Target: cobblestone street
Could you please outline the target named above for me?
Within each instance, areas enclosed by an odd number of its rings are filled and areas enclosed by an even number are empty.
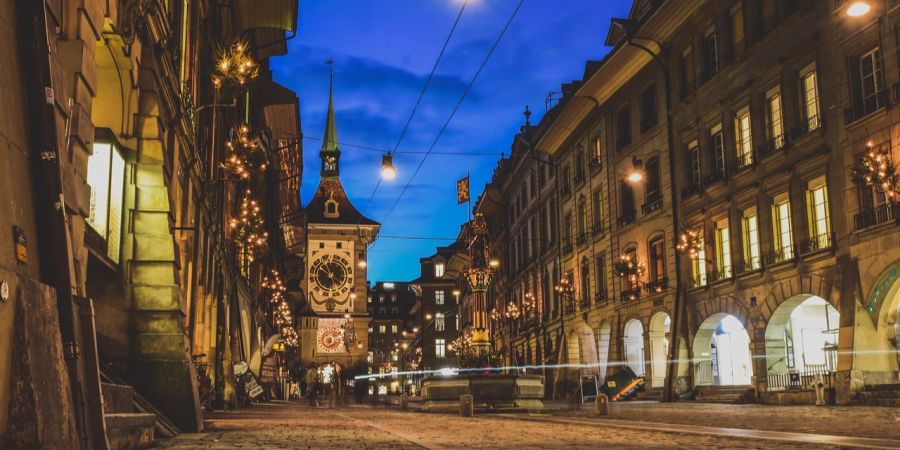
[[[612,420],[552,416],[506,415],[501,416],[483,415],[474,418],[400,411],[392,409],[362,407],[313,409],[296,404],[276,403],[255,406],[237,411],[211,414],[206,423],[207,430],[203,433],[181,435],[177,439],[158,441],[155,448],[181,449],[208,448],[216,449],[235,448],[282,449],[293,448],[547,448],[603,447],[626,448],[852,448],[850,441],[837,445],[827,445],[814,434],[799,437],[809,441],[781,440],[774,436],[755,438],[741,437],[743,430],[723,430],[709,434],[703,431],[670,432],[653,429],[664,425],[647,422],[636,424],[646,428],[637,428]],[[891,448],[890,442],[868,442],[872,448]],[[709,426],[714,425],[707,421],[698,423]],[[857,436],[876,437],[863,433]]]

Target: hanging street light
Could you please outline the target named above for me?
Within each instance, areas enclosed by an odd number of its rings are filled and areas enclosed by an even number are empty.
[[[396,177],[397,173],[395,168],[393,164],[393,156],[390,152],[383,154],[382,161],[382,166],[381,175],[383,179],[388,180],[392,180]]]
[[[855,17],[859,17],[867,14],[871,10],[871,6],[867,2],[863,1],[855,1],[847,8],[846,13],[848,16]]]
[[[642,160],[636,157],[632,157],[632,168],[631,172],[627,176],[628,181],[635,183],[640,182],[644,179],[643,172],[643,164]]]

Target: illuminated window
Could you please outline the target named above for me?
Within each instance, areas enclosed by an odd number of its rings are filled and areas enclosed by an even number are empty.
[[[367,354],[367,362],[371,364],[374,360],[374,353],[371,351],[370,350]]]
[[[785,261],[793,258],[793,246],[790,202],[787,192],[776,196],[773,200],[772,211],[774,240],[775,262]]]
[[[807,193],[807,203],[809,230],[810,239],[815,245],[815,249],[830,247],[830,218],[828,200],[827,188],[824,175],[809,182]]]
[[[435,304],[438,305],[443,305],[445,301],[445,291],[441,290],[437,290],[436,292],[435,290]]]
[[[435,313],[434,317],[435,327],[435,331],[439,332],[445,330],[445,315],[442,313]]]
[[[699,248],[696,257],[692,259],[692,273],[694,280],[694,287],[706,286],[707,282],[706,252],[704,230],[701,226],[697,231],[700,235],[699,242]]]
[[[90,227],[99,237],[95,243],[114,262],[118,263],[121,244],[121,228],[124,185],[125,162],[119,150],[114,144],[106,142],[94,142],[93,147],[93,154],[88,158],[87,183],[90,188],[90,211],[87,222]]]
[[[445,339],[435,339],[435,356],[438,358],[445,358],[446,354],[446,346]]]
[[[442,263],[436,263],[434,267],[434,273],[435,277],[443,277],[445,272],[445,265]]]
[[[732,265],[731,250],[729,222],[727,218],[716,223],[715,239],[716,251],[716,265],[718,269],[720,278],[727,278],[732,276]]]
[[[752,137],[751,134],[751,121],[749,107],[743,107],[735,116],[735,128],[736,150],[739,168],[747,167],[753,163]]]
[[[724,141],[721,124],[716,124],[710,131],[710,136],[712,148],[715,167],[715,174],[721,179],[725,179],[727,175]]]
[[[767,115],[766,120],[767,132],[767,136],[769,140],[769,146],[773,149],[779,149],[783,147],[784,143],[783,121],[782,114],[782,104],[780,87],[776,87],[769,91],[766,96],[766,109]]]
[[[397,362],[399,358],[399,356],[395,351],[393,354],[392,352],[391,359],[392,361]]]
[[[379,325],[379,333],[384,334],[386,333],[386,325]]]
[[[756,207],[750,207],[742,211],[742,240],[744,263],[744,270],[746,271],[759,269],[761,267],[759,238],[758,221],[758,217]]]
[[[392,325],[391,326],[391,333],[395,334],[398,333],[398,325],[394,324]]]
[[[690,164],[690,179],[692,187],[699,188],[702,183],[702,175],[700,151],[697,141],[694,141],[689,144],[688,149]]]
[[[821,124],[819,105],[816,68],[815,65],[811,65],[801,72],[801,78],[803,98],[803,110],[809,131],[819,128]]]

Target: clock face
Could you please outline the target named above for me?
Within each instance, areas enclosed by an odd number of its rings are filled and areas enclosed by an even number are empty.
[[[329,253],[323,255],[316,259],[310,267],[309,275],[313,291],[321,297],[333,298],[338,297],[342,297],[349,293],[352,287],[353,277],[352,265],[348,259],[343,256]]]
[[[318,340],[317,338],[318,349],[320,352],[329,353],[339,352],[343,351],[343,333],[341,329],[333,326],[326,326],[318,329]]]

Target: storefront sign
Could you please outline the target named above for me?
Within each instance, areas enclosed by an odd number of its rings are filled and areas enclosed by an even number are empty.
[[[16,257],[17,261],[22,264],[28,264],[28,259],[27,244],[24,230],[17,226],[14,226],[13,229],[14,233],[14,237]]]
[[[245,382],[245,387],[248,395],[252,398],[256,398],[264,392],[263,388],[259,386],[259,385],[255,379],[251,377]]]
[[[8,282],[4,280],[0,285],[0,302],[4,302],[8,300],[9,296],[9,286]]]

